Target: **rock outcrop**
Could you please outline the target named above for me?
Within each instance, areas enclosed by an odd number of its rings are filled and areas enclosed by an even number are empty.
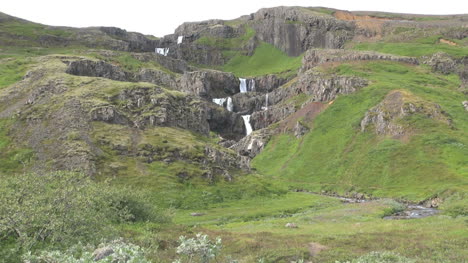
[[[201,70],[203,71],[185,72],[180,81],[180,90],[208,99],[217,98],[222,98],[233,95],[239,92],[239,80],[232,73],[228,73],[214,70]]]
[[[301,75],[300,75],[294,89],[297,94],[303,93],[307,95],[312,96],[314,101],[321,101],[321,102],[334,100],[339,94],[349,94],[355,92],[368,84],[368,81],[362,78],[356,77],[343,76],[335,75],[330,75],[317,72],[311,70]]]
[[[255,21],[251,24],[256,32],[258,39],[272,44],[286,53],[291,56],[298,56],[303,52],[311,48],[342,48],[345,42],[353,37],[355,27],[353,23],[339,20],[329,16],[321,15],[311,12],[304,8],[294,7],[277,7],[261,9],[250,17]]]
[[[339,50],[341,49],[311,49],[306,52],[303,58],[302,63],[301,72],[304,72],[317,66],[324,63],[337,62],[349,61],[376,60],[383,60],[400,62],[417,65],[419,63],[417,59],[412,57],[399,56],[369,51]]]
[[[436,72],[439,72],[444,74],[448,74],[453,73],[457,71],[457,66],[455,61],[447,54],[443,52],[436,52],[431,58],[424,62],[426,64],[430,66],[431,66],[432,70]]]
[[[274,132],[267,129],[261,129],[254,132],[247,136],[246,136],[236,143],[230,147],[232,149],[239,153],[240,155],[250,157],[248,158],[253,158],[262,151],[270,139]]]
[[[398,138],[409,132],[408,127],[397,121],[407,116],[418,114],[422,115],[427,118],[433,119],[450,125],[450,119],[445,114],[439,105],[437,104],[425,101],[413,95],[407,91],[400,90],[396,90],[389,93],[382,102],[367,112],[361,123],[361,131],[372,130],[379,135],[389,135]]]

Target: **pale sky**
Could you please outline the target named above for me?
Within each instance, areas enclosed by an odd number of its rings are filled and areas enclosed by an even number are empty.
[[[15,16],[35,22],[49,25],[78,27],[99,26],[114,26],[133,31],[154,35],[159,37],[173,33],[174,29],[183,22],[213,19],[232,19],[255,12],[262,7],[287,6],[321,6],[353,11],[379,11],[422,14],[468,14],[468,0],[445,0],[441,1],[429,0],[393,0],[389,1],[377,0],[227,0],[194,0],[190,1],[174,0],[163,1],[159,0],[77,0],[73,1],[65,0],[2,0],[0,11]]]

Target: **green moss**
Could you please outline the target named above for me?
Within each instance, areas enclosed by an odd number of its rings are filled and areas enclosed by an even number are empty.
[[[261,43],[256,49],[253,55],[251,56],[238,55],[229,60],[227,64],[223,66],[223,71],[233,72],[236,76],[243,77],[250,77],[271,74],[282,74],[286,76],[295,75],[301,64],[302,56],[294,57],[290,57],[272,45],[267,43]]]

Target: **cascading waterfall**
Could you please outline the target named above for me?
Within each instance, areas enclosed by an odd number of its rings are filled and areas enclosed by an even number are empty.
[[[268,93],[266,93],[265,102],[265,110],[268,110]]]
[[[178,35],[177,44],[181,44],[183,41],[184,36],[179,36]]]
[[[240,83],[240,92],[243,93],[247,92],[247,83],[246,79],[240,78],[239,77]]]
[[[226,98],[213,98],[213,99],[212,101],[217,104],[223,107],[225,102],[226,102]]]
[[[233,104],[232,99],[233,98],[229,97],[227,99],[227,105],[226,107],[228,111],[232,112],[233,110]]]
[[[251,79],[248,87],[248,91],[255,91],[255,79]]]
[[[168,56],[167,55],[169,51],[169,48],[156,48],[155,51],[156,53],[164,56]]]
[[[246,135],[248,135],[253,132],[252,127],[250,123],[250,119],[251,115],[242,115],[242,119],[243,118],[246,130]]]

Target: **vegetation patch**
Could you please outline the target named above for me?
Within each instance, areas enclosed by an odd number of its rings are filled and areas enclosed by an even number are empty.
[[[294,57],[290,57],[272,45],[267,43],[261,43],[256,49],[252,56],[237,55],[230,60],[223,67],[223,71],[232,72],[237,76],[242,77],[251,77],[272,74],[278,74],[286,76],[295,75],[301,64],[302,56]]]

